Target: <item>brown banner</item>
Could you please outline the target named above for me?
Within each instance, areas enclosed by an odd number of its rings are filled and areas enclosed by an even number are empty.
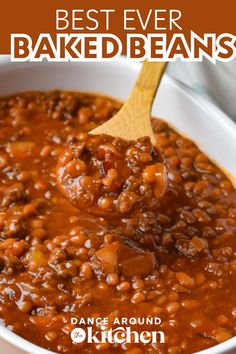
[[[0,7],[0,54],[10,54],[10,35],[13,33],[24,33],[30,35],[34,41],[42,33],[49,33],[52,35],[58,33],[111,33],[124,40],[126,33],[153,33],[164,32],[168,33],[181,32],[187,36],[191,30],[200,35],[207,32],[218,34],[222,32],[236,34],[235,17],[235,11],[236,7],[235,0],[216,1],[210,0],[163,0],[127,1],[108,0],[97,1],[91,0],[42,0],[38,1],[26,0],[10,0],[6,1],[2,1]],[[68,10],[68,14],[67,19],[69,24],[66,30],[56,31],[56,9]],[[73,19],[72,10],[81,10],[76,13],[77,19],[74,18],[74,24],[81,29],[73,30]],[[109,15],[109,30],[107,30],[107,13],[100,10],[115,10],[115,12],[111,11]],[[126,12],[126,22],[127,31],[124,30],[124,10],[134,10]],[[179,14],[175,10],[181,11],[181,18],[177,21],[172,20]],[[86,10],[90,9],[94,10],[90,14],[93,20],[89,19]],[[95,27],[97,22],[98,28],[89,31],[87,27]]]

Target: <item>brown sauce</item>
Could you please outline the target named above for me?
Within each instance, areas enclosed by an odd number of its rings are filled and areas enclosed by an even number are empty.
[[[79,131],[86,133],[113,116],[121,105],[110,99],[81,93],[57,92],[31,92],[0,99],[0,317],[3,324],[29,341],[56,352],[73,354],[78,353],[174,354],[179,353],[187,354],[213,346],[236,335],[236,193],[231,183],[222,171],[211,162],[196,146],[193,142],[179,135],[161,120],[153,119],[153,128],[168,165],[168,188],[153,209],[142,208],[142,199],[127,213],[120,213],[118,217],[97,216],[90,213],[87,206],[77,209],[66,200],[57,187],[56,180],[56,168],[59,157],[65,149],[68,137]],[[70,323],[71,317],[95,318],[102,317],[108,318],[110,323],[115,318],[128,317],[160,317],[163,323],[157,328],[165,333],[166,344],[131,344],[115,345],[107,343],[103,344],[73,344],[69,334],[75,326]],[[156,330],[155,325],[136,325],[131,328],[137,331]]]

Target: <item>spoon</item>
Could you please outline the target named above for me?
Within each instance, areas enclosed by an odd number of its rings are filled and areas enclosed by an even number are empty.
[[[87,134],[79,132],[69,138],[67,147],[59,158],[57,166],[57,184],[64,196],[77,208],[85,208],[90,212],[97,215],[128,215],[141,208],[152,209],[156,206],[166,190],[167,182],[167,171],[165,161],[156,141],[154,133],[152,129],[150,113],[154,97],[165,69],[166,63],[144,61],[140,73],[129,98],[117,114],[107,122]]]
[[[129,98],[116,115],[108,121],[100,126],[89,132],[96,135],[105,134],[121,138],[127,140],[135,140],[144,136],[149,136],[153,144],[157,144],[151,124],[151,117],[150,115],[153,101],[157,90],[159,86],[166,67],[166,62],[152,62],[144,61],[140,72]]]

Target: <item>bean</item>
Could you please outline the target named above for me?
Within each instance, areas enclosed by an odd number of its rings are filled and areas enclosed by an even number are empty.
[[[164,305],[166,303],[167,299],[168,298],[164,295],[160,295],[162,296],[158,297],[156,301],[159,306]]]
[[[188,310],[192,310],[198,307],[199,306],[199,302],[195,300],[189,300],[185,299],[187,300],[182,300],[181,302],[181,306],[186,309]]]
[[[47,236],[47,232],[42,228],[36,228],[32,230],[31,235],[34,238],[36,238],[40,240],[44,240]]]
[[[177,272],[176,275],[176,277],[182,286],[183,285],[185,287],[189,288],[193,288],[195,286],[195,282],[194,279],[185,273],[183,272]]]
[[[64,150],[63,154],[59,157],[59,161],[64,164],[65,164],[72,160],[72,158],[73,154],[71,149],[67,149],[65,150]]]
[[[138,291],[132,296],[131,301],[136,304],[141,302],[145,301],[146,297],[144,293],[140,291]]]
[[[181,219],[182,219],[187,222],[187,223],[192,224],[196,222],[196,218],[195,217],[191,212],[186,210],[182,210],[180,214]]]
[[[156,164],[148,166],[144,169],[143,174],[143,179],[147,182],[152,183],[160,181],[158,180],[163,177],[163,164],[161,163],[156,163]]]
[[[138,278],[137,278],[133,280],[132,287],[135,289],[142,289],[144,286],[145,285],[142,279]]]
[[[63,278],[69,278],[73,277],[77,275],[77,268],[76,264],[72,261],[66,261],[62,263],[61,262],[58,266],[57,264],[56,270],[58,275],[59,276]]]
[[[37,211],[33,204],[29,203],[30,204],[26,204],[23,209],[23,213],[25,217],[27,217],[32,216],[37,214]]]
[[[70,238],[70,242],[74,245],[79,246],[77,247],[82,247],[84,244],[86,240],[86,237],[82,232],[78,234],[73,236]]]
[[[165,305],[166,311],[171,314],[177,312],[180,308],[180,304],[178,302],[174,301],[172,302],[171,302]]]
[[[84,124],[88,123],[88,122],[91,118],[93,115],[93,110],[92,112],[91,108],[87,107],[81,107],[78,112],[78,118],[79,124]]]
[[[168,300],[171,301],[177,301],[179,296],[178,295],[176,292],[172,291],[168,294]]]
[[[169,168],[168,173],[168,179],[172,182],[178,184],[182,182],[182,178],[179,172],[178,172],[173,169]]]
[[[114,241],[113,238],[114,236],[111,234],[106,234],[104,237],[104,243],[109,244],[113,242]]]
[[[49,145],[46,145],[41,149],[40,156],[44,157],[44,158],[49,156],[52,149],[53,148]]]
[[[179,157],[176,156],[172,156],[168,158],[168,161],[169,165],[173,168],[177,168],[179,166],[180,162],[180,161]]]
[[[85,176],[80,179],[80,184],[82,188],[87,189],[91,189],[93,185],[93,180],[91,176]]]
[[[98,288],[101,290],[102,290],[106,291],[108,288],[107,284],[103,282],[101,282],[98,284]]]
[[[80,276],[82,280],[88,280],[93,278],[93,270],[90,264],[91,263],[86,262],[82,264],[80,268]]]
[[[193,209],[193,214],[198,221],[202,223],[208,224],[211,220],[210,216],[207,214],[208,213],[200,209],[195,208],[197,209]]]
[[[25,253],[28,249],[28,245],[24,240],[20,240],[22,241],[14,242],[11,249],[11,254],[17,257],[20,257],[25,254]]]
[[[81,246],[78,250],[78,254],[79,258],[83,260],[87,260],[88,258],[88,250],[86,248],[82,247]]]
[[[46,191],[47,189],[47,183],[45,181],[41,180],[36,180],[34,186],[36,190],[42,191]]]
[[[167,147],[164,151],[165,156],[167,156],[167,157],[175,155],[175,151],[173,147],[169,146],[171,147]]]
[[[101,197],[100,199],[99,197],[98,203],[99,207],[105,210],[106,210],[112,207],[113,203],[113,199],[111,198],[105,197]]]
[[[205,281],[206,279],[203,273],[197,273],[195,277],[195,281],[196,285],[202,285]]]
[[[123,293],[126,293],[130,291],[131,290],[131,286],[129,282],[125,281],[122,282],[117,285],[117,290]]]
[[[45,336],[46,340],[50,342],[51,342],[55,341],[57,337],[57,333],[53,331],[50,331],[46,333]]]
[[[8,159],[7,155],[3,154],[0,154],[0,169],[2,169],[7,166],[9,162]]]
[[[102,179],[102,182],[104,186],[108,187],[112,187],[116,181],[117,181],[119,177],[118,172],[116,169],[109,169],[105,178]]]
[[[131,210],[134,205],[135,205],[139,198],[137,194],[133,192],[124,191],[120,193],[118,200],[118,204],[119,210],[122,214],[127,212]]]
[[[219,343],[221,343],[231,338],[232,337],[232,333],[229,331],[223,328],[219,328],[215,330],[214,329],[213,333],[215,340]]]
[[[69,162],[66,166],[66,172],[68,173],[74,178],[79,176],[86,171],[87,168],[85,162],[79,159],[76,160],[73,160]]]
[[[161,315],[163,311],[162,307],[156,306],[154,306],[152,310],[153,314],[156,316],[157,316]]]
[[[106,282],[110,285],[117,285],[119,282],[119,277],[117,273],[112,273],[108,275],[106,280],[108,281]]]

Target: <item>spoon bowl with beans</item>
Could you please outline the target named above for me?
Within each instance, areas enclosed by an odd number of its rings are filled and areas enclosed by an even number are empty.
[[[99,215],[119,215],[124,216],[131,213],[140,208],[147,210],[155,208],[167,188],[167,170],[163,156],[159,148],[151,126],[150,114],[154,97],[164,72],[166,64],[162,63],[145,61],[130,96],[118,113],[107,122],[87,133],[80,132],[68,138],[67,147],[59,158],[57,168],[57,183],[64,196],[77,208],[86,208],[89,212]]]

